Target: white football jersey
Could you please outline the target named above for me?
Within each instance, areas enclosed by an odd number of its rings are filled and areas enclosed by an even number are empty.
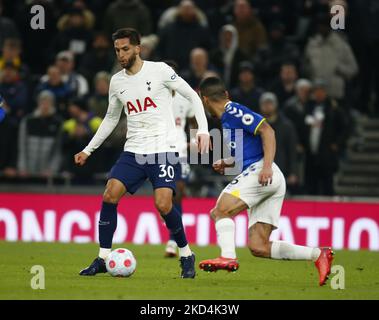
[[[107,113],[95,135],[83,151],[89,155],[98,148],[115,127],[119,121],[122,110],[126,113],[127,129],[127,139],[123,150],[139,154],[149,154],[163,152],[177,152],[177,135],[172,106],[173,99],[172,91],[178,91],[191,102],[194,107],[197,122],[200,123],[198,132],[207,133],[208,127],[204,111],[199,97],[182,78],[175,73],[173,69],[166,64],[161,62],[144,61],[141,70],[133,75],[128,75],[124,69],[112,76],[109,91],[109,104]]]
[[[194,109],[193,111],[192,104],[188,100],[179,94],[180,93],[175,92],[173,99],[173,113],[176,127],[177,137],[177,152],[179,153],[179,157],[184,158],[182,157],[187,157],[187,137],[185,129],[187,118],[191,118],[195,116]]]

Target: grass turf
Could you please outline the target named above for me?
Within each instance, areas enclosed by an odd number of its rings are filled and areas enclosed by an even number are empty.
[[[298,261],[279,261],[255,258],[251,256],[247,249],[238,249],[240,268],[235,274],[222,271],[215,273],[208,273],[198,270],[196,279],[179,279],[179,262],[175,259],[162,258],[164,247],[147,245],[140,246],[129,244],[117,245],[117,247],[125,247],[133,251],[137,259],[137,271],[131,278],[114,278],[105,273],[92,277],[80,277],[78,271],[89,264],[96,255],[98,247],[94,244],[23,243],[0,242],[0,299],[363,299],[379,299],[379,253],[364,251],[355,252],[337,251],[334,264],[342,265],[345,270],[345,290],[332,290],[329,284],[319,288],[317,271],[312,262]],[[42,265],[45,269],[45,290],[32,290],[30,284],[33,275],[29,271],[33,265]],[[203,259],[216,257],[220,251],[215,246],[203,247],[192,246],[198,262]]]

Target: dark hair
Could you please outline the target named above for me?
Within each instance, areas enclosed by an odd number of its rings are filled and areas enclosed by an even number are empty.
[[[210,98],[214,100],[219,100],[227,98],[226,88],[225,85],[221,79],[217,77],[211,76],[213,77],[209,77],[202,80],[199,86],[201,96],[204,96]]]
[[[112,40],[114,41],[118,39],[127,38],[129,39],[131,45],[140,45],[141,39],[141,37],[137,30],[136,30],[132,28],[121,28],[123,29],[119,29],[114,33],[112,35]]]

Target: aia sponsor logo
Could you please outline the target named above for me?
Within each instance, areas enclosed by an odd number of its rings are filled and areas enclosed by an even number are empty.
[[[127,101],[126,106],[128,111],[128,115],[132,114],[133,113],[138,113],[142,112],[147,111],[147,109],[151,107],[156,108],[158,107],[150,97],[146,97],[142,103],[138,98],[135,102],[129,101]]]

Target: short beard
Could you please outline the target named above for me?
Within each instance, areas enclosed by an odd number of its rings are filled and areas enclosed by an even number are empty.
[[[126,64],[122,67],[126,69],[126,70],[130,70],[133,66],[135,64],[136,58],[137,55],[132,56],[128,61],[127,64]]]

